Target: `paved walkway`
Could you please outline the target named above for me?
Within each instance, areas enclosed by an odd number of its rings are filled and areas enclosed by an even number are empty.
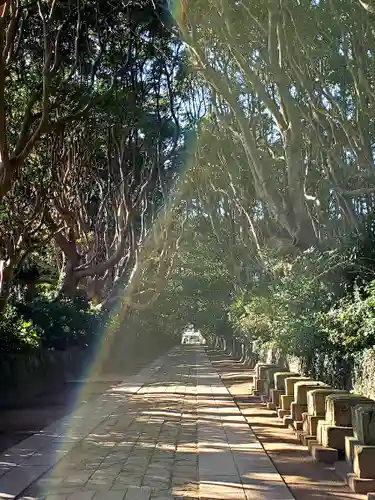
[[[293,497],[252,431],[203,350],[186,347],[175,349],[149,367],[76,410],[73,415],[64,418],[12,448],[0,456],[0,498],[44,499],[51,500],[163,500],[170,499],[289,500]]]

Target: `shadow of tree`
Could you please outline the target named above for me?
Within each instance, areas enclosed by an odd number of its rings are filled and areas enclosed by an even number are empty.
[[[289,493],[276,470],[270,466],[269,458],[248,424],[234,406],[233,398],[219,390],[209,368],[205,369],[196,365],[196,348],[183,348],[168,357],[168,365],[162,366],[151,381],[133,395],[120,390],[121,386],[114,387],[105,393],[105,403],[114,406],[108,416],[94,428],[85,430],[85,417],[77,413],[71,417],[69,429],[56,429],[51,447],[33,453],[34,465],[49,463],[49,471],[22,492],[22,497],[44,498],[50,495],[60,495],[54,500],[64,500],[77,493],[85,493],[84,499],[92,498],[95,493],[106,494],[110,500],[133,498],[175,498],[211,500],[218,499],[249,500],[260,498],[264,500],[289,500],[293,498]],[[305,468],[299,478],[298,498],[308,499],[327,498],[316,496],[316,490],[310,491],[312,482],[330,490],[330,498],[355,498],[342,489],[335,490],[324,480],[320,481]],[[254,409],[252,427],[261,429],[264,437],[271,431],[270,440],[274,439],[277,426],[258,403],[248,403],[242,407]],[[219,366],[216,359],[213,364],[220,373],[228,368],[232,374],[233,368],[227,358]],[[227,470],[222,466],[229,454],[235,456],[235,470]],[[301,455],[299,449],[290,449],[287,460],[296,462]],[[257,422],[257,413],[270,421],[266,433],[264,421]],[[67,443],[73,443],[67,455],[62,453]],[[30,459],[25,461],[24,468],[30,467]],[[24,448],[24,458],[31,452]]]

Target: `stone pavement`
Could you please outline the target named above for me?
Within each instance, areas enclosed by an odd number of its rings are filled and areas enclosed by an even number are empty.
[[[0,455],[0,498],[63,500],[161,500],[174,499],[289,500],[293,497],[239,410],[202,348],[176,348],[133,377],[107,391],[95,400],[81,406],[69,417],[64,418]]]

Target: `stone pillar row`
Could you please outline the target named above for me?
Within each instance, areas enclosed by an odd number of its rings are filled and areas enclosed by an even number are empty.
[[[369,492],[375,491],[375,401],[360,395],[333,388],[321,381],[290,372],[287,367],[271,364],[258,363],[255,368],[255,374],[253,382],[253,394],[259,396],[269,410],[275,411],[285,427],[291,428],[303,444],[308,447],[313,458],[317,461],[335,464],[336,472],[345,479],[354,492],[363,494],[369,493],[369,498],[373,498]]]

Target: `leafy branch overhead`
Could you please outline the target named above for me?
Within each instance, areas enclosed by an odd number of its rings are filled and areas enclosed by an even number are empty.
[[[373,138],[373,59],[374,43],[372,20],[359,3],[345,2],[282,2],[254,3],[219,1],[206,2],[184,2],[178,20],[182,35],[188,45],[195,68],[207,82],[217,126],[229,136],[227,142],[236,141],[235,152],[244,156],[243,165],[249,174],[248,181],[266,217],[278,226],[281,233],[299,248],[305,248],[329,237],[339,213],[346,230],[357,230],[360,225],[357,216],[357,206],[362,198],[372,199],[374,187],[372,142]],[[227,156],[227,162],[233,161],[233,156]]]
[[[180,123],[179,109],[182,105],[181,84],[175,77],[183,63],[181,44],[175,36],[163,2],[118,2],[115,6],[105,1],[7,1],[0,23],[3,35],[0,68],[0,155],[0,204],[3,224],[0,228],[0,242],[2,265],[2,309],[6,302],[14,274],[33,254],[46,246],[55,254],[61,293],[75,296],[79,288],[97,303],[104,303],[118,293],[132,274],[141,249],[174,181],[184,147],[183,132]]]
[[[374,217],[375,203],[374,149],[375,139],[375,44],[372,1],[278,1],[182,0],[175,10],[167,0],[106,1],[102,0],[9,0],[1,5],[0,32],[0,312],[9,333],[13,323],[35,344],[37,338],[50,338],[50,311],[77,310],[76,323],[91,315],[99,322],[107,309],[113,312],[112,327],[120,332],[125,324],[173,335],[192,322],[208,336],[222,336],[301,358],[308,373],[328,373],[332,383],[342,376],[357,352],[373,346]],[[86,331],[66,320],[75,342],[85,337]]]

